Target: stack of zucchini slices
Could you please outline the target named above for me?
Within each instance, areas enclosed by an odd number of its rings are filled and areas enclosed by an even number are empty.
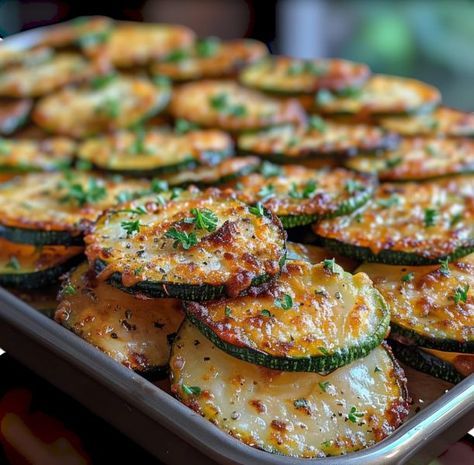
[[[153,380],[170,376],[172,393],[186,405],[244,443],[270,452],[296,457],[319,457],[344,454],[373,445],[394,431],[408,415],[409,400],[404,373],[393,354],[409,366],[455,383],[474,371],[474,159],[474,115],[439,106],[441,95],[433,86],[411,79],[371,74],[367,65],[339,59],[305,60],[269,55],[265,44],[251,40],[196,39],[194,32],[181,25],[121,23],[97,16],[57,25],[41,35],[38,44],[23,52],[0,46],[0,262],[0,283],[121,364]],[[58,305],[51,303],[62,275]]]

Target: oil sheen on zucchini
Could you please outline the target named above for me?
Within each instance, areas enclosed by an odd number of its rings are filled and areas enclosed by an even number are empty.
[[[204,165],[209,169],[223,159],[233,154],[233,143],[229,135],[221,131],[211,130],[192,131],[185,134],[177,134],[170,132],[160,132],[156,130],[145,131],[142,127],[132,131],[119,131],[109,135],[102,135],[91,138],[83,142],[79,147],[78,154],[79,159],[89,162],[99,169],[111,172],[137,176],[146,175],[158,175],[166,173],[172,173]]]
[[[382,184],[377,190],[373,199],[363,208],[347,216],[323,221],[313,226],[314,233],[321,239],[324,246],[342,254],[359,260],[392,264],[411,265],[438,264],[439,260],[448,258],[452,260],[467,255],[474,250],[474,176],[461,176],[455,178],[422,183]]]
[[[401,117],[390,117],[384,118],[379,121],[380,125],[388,130],[395,132],[404,136],[434,136],[457,137],[474,137],[474,113],[470,113],[446,107],[439,107],[432,113],[427,114]]]
[[[62,137],[50,137],[42,140],[28,139],[4,139],[0,138],[0,173],[18,173],[42,171],[53,171],[69,167],[72,163],[76,145],[73,140]]]
[[[385,345],[377,347],[365,357],[335,371],[327,376],[322,376],[315,373],[294,373],[265,369],[232,357],[217,348],[187,321],[182,327],[174,343],[170,363],[172,390],[179,400],[226,432],[248,445],[273,453],[296,457],[311,458],[345,454],[371,446],[392,433],[402,422],[408,414],[409,405],[404,373]]]
[[[0,285],[5,286],[18,286],[26,289],[30,289],[44,286],[56,282],[63,273],[83,259],[82,253],[84,248],[76,246],[69,247],[59,246],[54,246],[36,247],[31,245],[15,244],[0,237]]]
[[[10,135],[26,124],[29,118],[30,113],[33,106],[33,102],[32,99],[25,98],[23,99],[0,99],[0,136]]]
[[[244,85],[262,91],[278,94],[292,95],[311,94],[320,89],[338,90],[350,87],[359,88],[369,77],[370,71],[367,65],[340,59],[328,59],[304,60],[283,56],[273,56],[245,68],[240,75],[240,80]]]
[[[215,78],[226,78],[234,76],[241,68],[258,60],[268,54],[268,49],[264,43],[250,39],[240,39],[228,41],[221,41],[213,36],[196,42],[194,48],[187,50],[176,50],[163,59],[151,66],[152,74],[163,75],[176,82]]]
[[[399,115],[427,112],[433,109],[441,100],[440,92],[434,87],[417,80],[387,75],[375,75],[369,79],[361,89],[347,89],[337,94],[330,93],[324,90],[317,93],[314,102],[313,109],[319,113],[330,115],[381,116],[394,114]]]
[[[455,384],[460,382],[463,379],[474,373],[474,355],[451,352],[446,352],[409,345],[405,345],[393,340],[389,342],[396,357],[405,364],[425,373]]]
[[[296,100],[281,100],[266,96],[256,91],[245,88],[231,81],[220,80],[206,80],[197,82],[185,84],[175,91],[171,100],[170,109],[172,116],[186,120],[201,126],[217,128],[233,132],[261,129],[272,126],[290,123],[297,124],[304,121],[305,115],[303,109]]]
[[[122,76],[117,75],[106,78],[78,88],[66,88],[40,99],[33,112],[33,119],[38,126],[50,132],[81,138],[103,132],[126,128],[139,123],[162,110],[168,102],[170,95],[170,86],[163,84],[156,85],[147,79],[142,77]]]
[[[194,300],[204,300],[216,298],[224,295],[233,296],[239,295],[250,287],[271,280],[279,275],[286,251],[285,244],[286,235],[278,218],[267,211],[257,211],[235,198],[233,192],[210,189],[201,193],[195,190],[189,190],[177,196],[166,194],[137,200],[117,211],[109,211],[98,220],[92,233],[86,238],[88,260],[100,272],[99,279],[105,280],[127,292],[155,297],[172,297]]]
[[[259,294],[208,302],[185,302],[184,307],[188,318],[219,348],[240,359],[269,368],[287,371],[310,371],[326,374],[359,358],[363,357],[380,344],[388,331],[389,319],[389,310],[380,294],[373,286],[367,275],[360,273],[354,276],[346,272],[331,259],[315,266],[305,261],[288,261],[279,279]]]
[[[474,353],[474,253],[463,258],[452,262],[429,266],[398,266],[368,263],[361,266],[357,270],[368,274],[391,308],[391,337],[403,343],[447,351]]]
[[[333,217],[350,213],[364,204],[369,200],[375,189],[375,179],[367,175],[362,175],[340,168],[329,170],[314,170],[297,165],[276,166],[268,163],[262,166],[261,173],[254,173],[239,178],[231,184],[246,202],[254,204],[259,202],[266,208],[277,214],[286,228],[305,225],[321,219]]]
[[[397,149],[375,157],[356,157],[346,161],[346,167],[357,171],[377,174],[381,181],[421,181],[434,178],[474,172],[474,141],[460,138],[456,139],[430,138],[406,138]]]
[[[0,185],[0,236],[14,242],[38,245],[83,245],[83,234],[105,209],[117,204],[121,199],[140,194],[150,188],[147,182],[139,181],[127,181],[103,178],[80,172],[71,171],[66,173],[34,173],[19,177]]]
[[[283,163],[291,163],[298,162],[303,159],[325,156],[352,156],[361,153],[372,153],[394,148],[398,145],[399,137],[377,127],[359,124],[355,125],[349,125],[325,121],[314,115],[310,120],[310,125],[306,128],[287,125],[268,129],[263,131],[246,133],[239,136],[238,141],[238,148],[241,152],[255,154],[272,161]]]
[[[115,288],[101,281],[96,280],[87,263],[83,263],[70,274],[63,284],[59,304],[54,317],[56,321],[125,366],[138,372],[151,376],[162,375],[167,372],[172,340],[183,320],[184,315],[179,301],[175,299],[138,299]]]

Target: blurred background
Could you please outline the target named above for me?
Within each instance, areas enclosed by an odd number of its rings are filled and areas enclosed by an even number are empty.
[[[414,77],[438,86],[442,91],[445,104],[467,110],[474,111],[474,2],[470,0],[217,0],[117,0],[110,2],[91,1],[69,2],[54,0],[0,0],[0,35],[7,36],[30,28],[57,22],[83,15],[100,14],[116,18],[142,21],[182,23],[194,28],[200,36],[215,35],[223,38],[250,37],[264,41],[273,52],[303,57],[343,57],[368,63],[374,71]]]

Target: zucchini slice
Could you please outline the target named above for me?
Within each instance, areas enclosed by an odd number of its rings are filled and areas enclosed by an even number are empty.
[[[13,286],[19,286],[25,289],[29,289],[41,287],[56,282],[61,275],[73,266],[83,260],[83,247],[73,247],[55,246],[37,247],[30,245],[18,244],[10,242],[0,237],[0,285]]]
[[[30,113],[33,106],[33,101],[30,99],[0,99],[0,135],[9,135],[13,133],[18,129],[26,124],[29,118]]]
[[[474,355],[441,351],[414,346],[401,344],[392,340],[390,344],[396,357],[405,364],[418,370],[454,384],[459,383],[463,379],[474,373]]]
[[[392,182],[405,181],[421,181],[441,177],[474,172],[474,141],[465,139],[417,138],[404,139],[397,149],[376,157],[356,157],[346,161],[346,167],[361,172],[376,174],[380,180]]]
[[[268,54],[268,50],[265,44],[259,41],[250,39],[241,39],[221,42],[218,38],[210,37],[198,41],[192,50],[176,50],[162,60],[152,65],[151,70],[152,74],[163,75],[176,82],[215,78],[225,78],[233,76],[243,67],[259,60]]]
[[[54,317],[56,321],[128,368],[149,376],[163,375],[167,373],[172,340],[183,320],[184,316],[180,302],[175,299],[138,299],[95,279],[87,264],[83,263],[69,275],[60,292],[60,301]]]
[[[58,284],[56,283],[47,287],[43,286],[38,289],[26,289],[14,287],[6,287],[6,290],[38,311],[49,318],[53,317],[56,310],[57,304]]]
[[[212,127],[235,132],[247,130],[254,130],[287,123],[301,123],[305,118],[304,111],[296,100],[290,100],[282,101],[242,87],[231,81],[206,80],[182,85],[173,95],[170,106],[170,113],[176,118],[180,118],[204,127]]]
[[[0,48],[0,69],[3,70],[18,66],[35,66],[50,59],[54,53],[52,49],[45,47],[38,46],[34,48],[26,49],[11,48],[7,46],[3,45]]]
[[[347,216],[323,221],[313,226],[314,233],[322,240],[322,245],[340,253],[361,261],[379,262],[388,264],[417,265],[437,264],[441,259],[455,260],[474,251],[474,176],[461,176],[454,179],[447,179],[425,183],[383,184],[377,190],[373,200],[368,203],[366,207]]]
[[[0,76],[0,96],[7,97],[37,97],[46,95],[56,90],[65,85],[82,81],[91,76],[95,73],[93,65],[80,55],[73,53],[60,53],[53,56],[48,60],[31,66],[19,67],[3,70]]]
[[[99,273],[99,279],[105,280],[127,292],[154,297],[172,297],[194,300],[207,300],[225,295],[232,296],[239,295],[250,287],[271,280],[279,275],[286,251],[285,244],[286,235],[279,220],[268,211],[256,211],[236,198],[232,192],[210,189],[204,192],[189,190],[179,194],[175,193],[140,199],[120,211],[109,211],[98,220],[92,233],[86,238],[87,246],[86,253],[90,262]]]
[[[387,333],[390,317],[387,305],[368,277],[362,273],[355,275],[346,272],[331,259],[317,265],[302,261],[287,261],[281,277],[259,294],[210,302],[185,302],[184,306],[187,316],[194,325],[219,348],[240,359],[272,369],[288,371],[309,371],[326,374],[357,359],[365,356],[381,343]]]
[[[117,204],[122,199],[141,194],[149,189],[148,183],[141,181],[125,181],[97,177],[81,172],[70,172],[66,173],[34,173],[19,177],[0,185],[0,236],[14,242],[38,245],[83,245],[83,234],[105,209]]]
[[[348,87],[355,88],[362,86],[369,79],[370,71],[367,65],[340,59],[325,59],[305,60],[284,56],[273,56],[245,68],[240,75],[240,82],[246,86],[262,91],[278,94],[290,95],[311,94],[321,89],[340,90]]]
[[[170,362],[172,390],[179,400],[226,432],[248,445],[274,453],[303,458],[312,458],[344,454],[371,446],[392,433],[408,415],[409,406],[405,375],[386,345],[379,346],[366,356],[326,376],[310,373],[294,373],[265,369],[234,358],[214,346],[191,325],[186,322],[182,327],[174,343]]]
[[[357,271],[367,273],[391,308],[391,337],[403,343],[447,351],[474,353],[474,253],[448,264],[444,261],[442,265],[408,267],[378,264],[363,264]]]
[[[446,107],[439,107],[431,114],[400,117],[382,118],[378,123],[387,130],[395,132],[404,136],[434,136],[457,137],[474,137],[474,113],[470,113],[459,110]]]
[[[229,135],[221,131],[215,130],[192,131],[185,134],[178,134],[153,130],[145,131],[142,127],[134,131],[121,131],[108,135],[102,135],[83,141],[78,150],[79,159],[90,163],[97,168],[110,172],[125,174],[134,176],[155,175],[170,173],[205,165],[208,169],[223,159],[233,154],[233,142]]]
[[[48,131],[79,138],[103,132],[129,127],[142,121],[163,109],[168,102],[170,95],[170,87],[166,85],[155,85],[146,78],[126,76],[116,76],[109,79],[105,79],[99,84],[92,83],[80,88],[68,88],[43,98],[38,102],[33,112],[33,119],[37,125]]]
[[[334,259],[338,264],[344,268],[344,270],[352,272],[357,266],[357,262],[346,257],[335,254],[328,250],[318,246],[311,245],[287,241],[287,253],[286,260],[306,261],[312,264],[317,264],[327,259]]]
[[[62,137],[51,137],[43,140],[27,139],[0,139],[0,173],[20,173],[40,171],[52,171],[67,168],[72,164],[74,154],[76,147],[75,143],[70,139]]]
[[[238,148],[240,152],[256,154],[266,159],[281,163],[293,163],[301,160],[324,156],[352,156],[361,153],[372,153],[395,148],[398,144],[399,137],[374,126],[362,125],[345,125],[326,121],[314,115],[310,120],[309,128],[297,127],[288,125],[240,135],[238,139]]]
[[[253,173],[238,179],[232,184],[246,202],[254,204],[260,202],[264,207],[278,215],[285,227],[289,228],[305,225],[324,218],[329,218],[350,213],[364,204],[371,198],[375,189],[375,178],[367,175],[362,175],[340,168],[329,170],[314,170],[296,165],[277,166],[268,163],[262,166],[261,173]]]
[[[233,157],[223,160],[219,164],[212,166],[202,166],[189,170],[185,170],[177,173],[161,176],[160,179],[167,182],[169,186],[182,186],[195,185],[205,187],[215,185],[220,185],[234,180],[242,176],[245,176],[259,169],[260,165],[260,159],[251,155],[246,157]]]
[[[187,48],[193,45],[195,38],[194,32],[190,29],[182,25],[142,23],[134,22],[122,22],[113,29],[107,44],[107,52],[113,65],[120,68],[128,68],[147,64],[154,60],[160,59],[168,55],[175,50],[180,49]]]
[[[318,92],[315,97],[313,111],[329,115],[339,115],[376,116],[413,114],[430,111],[438,105],[441,99],[440,92],[434,87],[418,80],[386,75],[375,75],[368,80],[365,86],[360,89],[346,89],[337,95],[324,90]]]

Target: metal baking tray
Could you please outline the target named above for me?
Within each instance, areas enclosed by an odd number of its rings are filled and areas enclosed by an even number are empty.
[[[228,465],[300,465],[304,464],[339,465],[399,465],[403,464],[422,465],[437,456],[474,426],[474,374],[455,386],[406,368],[410,393],[414,401],[411,418],[389,437],[373,447],[341,457],[331,457],[320,459],[300,459],[274,455],[249,447],[220,430],[155,385],[116,362],[0,287],[0,346],[22,363],[76,399],[96,414],[102,417],[166,464],[177,465],[188,463],[195,465],[223,464]],[[9,37],[6,42],[20,49],[35,43],[46,28],[40,28]]]

